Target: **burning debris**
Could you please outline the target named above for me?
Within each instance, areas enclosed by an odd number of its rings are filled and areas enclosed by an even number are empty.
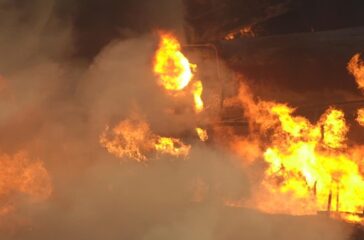
[[[149,125],[138,117],[122,121],[110,131],[108,126],[100,136],[100,144],[110,153],[121,159],[126,158],[134,159],[139,162],[148,160],[148,156],[154,153],[165,154],[177,157],[187,157],[189,153],[191,146],[183,144],[179,139],[163,137],[153,134],[150,129]]]

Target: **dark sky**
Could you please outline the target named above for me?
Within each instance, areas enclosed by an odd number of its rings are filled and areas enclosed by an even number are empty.
[[[82,56],[89,57],[93,56],[106,44],[114,38],[125,38],[145,33],[158,28],[177,29],[181,22],[181,5],[179,0],[124,0],[120,1],[116,0],[79,0],[75,1],[67,0],[57,0],[57,9],[58,13],[62,18],[67,17],[71,19],[74,31],[75,42],[77,50],[76,54]]]
[[[102,47],[115,38],[125,38],[141,34],[157,28],[177,29],[181,28],[183,20],[183,9],[182,0],[54,0],[54,11],[60,19],[68,21],[72,24],[76,56],[91,58],[96,55]],[[266,32],[274,34],[279,33],[300,32],[313,29],[318,30],[323,30],[361,25],[364,25],[364,19],[362,15],[364,8],[364,1],[360,0],[291,0],[289,5],[293,8],[289,13],[262,24]],[[224,0],[218,1],[217,9],[211,12],[218,18],[211,22],[215,24],[232,21],[237,18],[244,18],[248,12],[251,16],[255,10],[257,16],[264,15],[265,8],[253,7],[266,2],[262,5],[277,4],[288,1],[284,0],[266,0],[262,1],[240,0]],[[22,0],[0,0],[0,4],[15,5],[27,15],[27,10],[32,11],[32,2],[37,0],[28,1]],[[209,10],[206,6],[213,7],[212,1],[204,0],[184,0],[184,2],[194,2],[198,5],[204,4],[200,11]],[[212,16],[206,15],[206,21]]]

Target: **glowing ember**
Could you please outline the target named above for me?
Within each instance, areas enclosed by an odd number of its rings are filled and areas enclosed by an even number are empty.
[[[206,130],[201,128],[196,128],[196,132],[200,139],[200,140],[204,142],[208,140],[208,135]]]
[[[189,154],[190,146],[182,143],[179,139],[171,138],[161,137],[152,133],[148,124],[144,121],[138,118],[131,120],[129,119],[122,121],[110,131],[109,127],[106,128],[100,136],[100,144],[110,153],[119,158],[128,158],[133,159],[139,162],[148,160],[148,155],[155,153],[165,154],[177,157],[185,157]]]
[[[161,40],[160,41],[159,48],[156,53],[155,57],[154,70],[155,74],[159,77],[159,84],[169,91],[179,91],[184,89],[189,84],[193,77],[190,64],[188,60],[181,51],[181,47],[179,43],[176,38],[172,35],[167,33],[160,33]]]
[[[242,28],[231,32],[227,34],[224,38],[226,40],[233,40],[237,38],[238,37],[255,37],[256,35],[256,34],[253,29],[253,25],[249,25]]]

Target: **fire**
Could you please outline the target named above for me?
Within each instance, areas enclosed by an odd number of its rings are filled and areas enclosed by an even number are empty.
[[[200,113],[203,109],[204,108],[204,104],[202,98],[201,98],[203,90],[203,86],[201,81],[197,81],[196,83],[195,81],[193,88],[194,104],[196,113]]]
[[[104,130],[100,137],[100,144],[106,148],[108,152],[120,158],[127,157],[139,161],[143,161],[147,160],[147,156],[145,156],[144,152],[150,152],[153,148],[153,137],[148,124],[145,122],[138,120],[131,120],[127,119],[127,120],[122,121],[117,125],[110,131],[109,126]]]
[[[256,34],[253,29],[254,26],[252,25],[247,25],[242,28],[228,33],[224,38],[226,40],[233,40],[237,38],[238,37],[244,37],[249,38],[256,37]]]
[[[363,60],[360,59],[360,54],[355,54],[357,55],[354,55],[348,64],[347,68],[350,73],[354,76],[359,89],[364,90],[364,64]],[[364,109],[362,108],[357,111],[357,117],[356,119],[358,123],[362,126],[364,126]]]
[[[354,76],[358,85],[361,90],[364,90],[364,61],[360,59],[360,54],[355,54],[357,55],[354,55],[348,64],[347,68],[350,73]]]
[[[158,76],[159,80],[159,84],[169,91],[180,91],[187,87],[193,77],[193,74],[191,69],[191,65],[186,57],[182,54],[180,44],[176,38],[172,35],[168,33],[160,33],[161,40],[160,41],[159,48],[155,54],[154,73]]]
[[[200,140],[204,142],[208,140],[208,135],[206,130],[201,128],[196,128],[196,132]]]
[[[14,203],[10,200],[13,195],[19,193],[23,194],[33,201],[43,201],[50,197],[52,191],[52,187],[50,177],[42,162],[38,160],[36,161],[32,161],[25,152],[20,152],[12,156],[3,153],[0,157],[0,165],[1,169],[0,180],[0,197],[2,204],[0,207],[0,215],[2,216],[8,214],[16,209]]]
[[[148,156],[154,153],[167,154],[176,157],[186,157],[189,153],[191,147],[189,145],[185,145],[181,140],[173,138],[161,137],[153,133],[152,132],[148,123],[138,117],[133,116],[135,118],[122,121],[112,129],[107,126],[100,136],[100,144],[110,153],[119,158],[129,158],[140,162],[148,160]]]
[[[111,129],[107,126],[100,136],[99,139],[100,144],[110,153],[119,158],[129,158],[141,162],[146,161],[153,154],[164,154],[176,157],[187,157],[192,147],[183,143],[180,139],[160,136],[153,133],[150,128],[149,124],[138,116],[133,116],[121,122]],[[159,47],[155,53],[153,70],[158,79],[158,83],[169,93],[186,93],[186,89],[192,92],[194,102],[195,112],[199,113],[204,109],[204,104],[202,99],[203,85],[201,81],[193,81],[193,74],[192,72],[196,70],[197,66],[190,63],[181,51],[181,46],[176,37],[169,33],[161,33]],[[175,97],[182,96],[177,94],[171,94]]]
[[[173,138],[159,137],[156,143],[155,144],[155,149],[159,152],[163,154],[167,154],[178,157],[185,157],[189,154],[191,147],[192,146],[186,145],[181,141],[181,140]]]
[[[285,107],[285,111],[277,112],[274,106],[271,110],[279,119],[279,123],[271,144],[264,153],[264,158],[269,167],[266,171],[266,183],[272,187],[283,193],[289,193],[298,199],[306,197],[309,202],[316,193],[315,205],[315,209],[324,209],[327,203],[327,196],[332,190],[335,183],[340,185],[340,194],[343,201],[342,208],[345,203],[351,202],[352,206],[345,206],[345,210],[355,212],[361,209],[362,205],[362,201],[355,202],[358,198],[355,194],[364,184],[357,165],[348,155],[337,151],[345,146],[345,142],[347,130],[343,113],[336,109],[329,109],[321,118],[317,124],[313,125],[303,118],[292,116],[293,111]],[[279,178],[280,182],[276,182]]]
[[[358,216],[359,215],[352,214],[348,213],[350,214],[344,214],[345,220],[346,220],[351,223],[362,223],[363,221],[362,217]]]
[[[364,126],[364,109],[359,109],[357,112],[357,116],[356,121],[362,126]]]
[[[168,91],[173,93],[177,93],[182,91],[191,84],[192,86],[192,93],[194,101],[194,108],[196,113],[200,113],[204,108],[204,104],[202,99],[203,85],[201,81],[196,81],[192,82],[194,76],[192,72],[197,70],[197,65],[191,64],[181,51],[181,47],[179,42],[172,34],[166,33],[160,33],[160,40],[159,49],[155,52],[154,71],[159,80],[159,84]]]
[[[257,190],[251,200],[240,203],[229,202],[230,205],[243,205],[256,208],[269,213],[308,214],[314,214],[320,211],[336,212],[343,219],[352,219],[364,210],[364,179],[359,165],[363,157],[362,148],[348,145],[347,135],[349,128],[346,122],[344,112],[339,109],[331,107],[326,111],[316,123],[312,123],[304,117],[295,115],[295,109],[283,104],[265,101],[255,101],[246,86],[242,86],[239,97],[245,112],[245,116],[249,122],[250,130],[256,144],[260,145],[255,156],[261,155],[267,165],[263,178],[257,186]],[[237,149],[243,151],[247,149]]]

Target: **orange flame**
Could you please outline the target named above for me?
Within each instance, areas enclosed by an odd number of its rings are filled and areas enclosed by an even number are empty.
[[[181,140],[173,138],[159,137],[156,143],[155,144],[155,149],[159,152],[163,154],[167,154],[178,157],[185,157],[189,154],[191,147],[192,146],[186,145],[181,141]]]
[[[233,40],[239,37],[245,37],[249,38],[256,37],[256,34],[253,29],[254,26],[252,25],[248,25],[241,28],[239,29],[228,33],[224,38],[226,40]]]
[[[363,109],[359,109],[357,112],[357,116],[356,121],[362,126],[364,126],[364,109],[362,108]]]
[[[52,188],[51,181],[47,171],[44,167],[42,161],[31,161],[25,152],[20,152],[15,155],[11,156],[4,154],[0,156],[0,166],[1,170],[0,179],[0,199],[10,199],[13,193],[21,193],[26,195],[33,201],[44,201],[52,194]],[[7,200],[9,203],[0,206],[0,215],[3,216],[15,210],[16,208],[11,201]]]
[[[196,132],[199,138],[202,142],[204,142],[208,140],[208,134],[206,130],[201,128],[196,128]]]
[[[161,40],[160,41],[159,48],[156,53],[155,57],[154,70],[155,74],[159,77],[159,84],[169,91],[179,91],[184,89],[189,84],[193,77],[191,66],[188,60],[181,51],[181,47],[179,42],[173,35],[166,33],[160,33]]]
[[[148,159],[144,154],[144,152],[149,152],[153,147],[153,137],[151,131],[150,133],[149,125],[145,122],[137,120],[131,120],[127,119],[127,120],[121,122],[110,131],[108,125],[103,132],[100,137],[100,144],[106,148],[108,152],[120,158],[126,157],[140,161],[144,161]]]
[[[186,157],[189,153],[191,147],[189,145],[185,145],[181,140],[173,138],[161,137],[151,132],[149,125],[143,120],[137,118],[132,120],[128,119],[121,122],[111,130],[107,126],[100,136],[100,144],[110,153],[119,158],[129,158],[140,162],[148,160],[148,155],[155,153],[165,154],[177,157]]]
[[[354,76],[359,87],[359,89],[364,90],[364,61],[360,59],[360,54],[355,54],[349,62],[347,68],[350,73]]]
[[[361,147],[349,147],[347,143],[347,134],[349,130],[343,112],[335,108],[329,108],[314,125],[307,119],[301,116],[294,116],[295,110],[284,104],[264,101],[255,102],[247,87],[242,87],[239,98],[244,108],[252,133],[258,138],[253,138],[260,146],[263,150],[263,158],[267,165],[264,176],[251,200],[239,204],[256,208],[269,213],[308,214],[313,214],[319,211],[327,210],[331,211],[336,210],[342,219],[353,218],[350,214],[339,214],[342,212],[355,214],[363,211],[364,203],[364,181],[359,164],[363,156]],[[240,205],[230,201],[230,205]]]
[[[194,83],[193,90],[194,101],[195,111],[196,113],[200,113],[203,109],[204,108],[204,104],[202,98],[203,86],[201,81],[198,81]]]
[[[191,64],[181,51],[181,47],[179,42],[172,34],[166,33],[160,33],[160,41],[159,48],[155,55],[154,68],[154,72],[159,79],[159,84],[165,89],[170,92],[174,93],[182,91],[190,84],[193,78],[192,70],[196,71],[197,66],[195,64]],[[203,85],[201,81],[194,81],[192,88],[192,93],[194,100],[194,107],[196,113],[200,113],[204,108],[204,104],[202,99]]]

